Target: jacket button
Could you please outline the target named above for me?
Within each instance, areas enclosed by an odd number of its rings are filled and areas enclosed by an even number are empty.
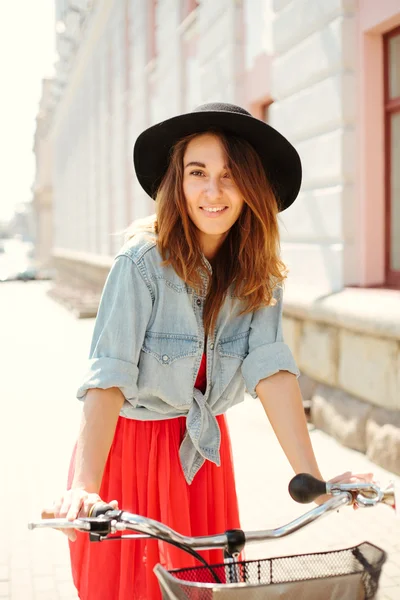
[[[211,343],[210,345],[210,349],[213,350],[214,348],[214,343]]]
[[[196,302],[197,306],[201,306],[201,304],[202,304],[200,299],[197,299]]]
[[[169,358],[169,356],[167,355],[163,355],[162,358],[163,362],[168,362]]]

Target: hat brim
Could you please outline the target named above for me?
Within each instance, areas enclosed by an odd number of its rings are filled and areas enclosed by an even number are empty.
[[[249,115],[231,112],[215,111],[193,112],[174,117],[152,126],[139,135],[134,146],[133,157],[135,170],[139,183],[150,197],[155,198],[159,186],[165,174],[168,167],[172,147],[185,136],[217,129],[243,138],[251,144],[259,155],[269,182],[272,186],[277,199],[279,210],[283,211],[293,203],[297,196],[300,189],[302,174],[301,161],[297,152],[287,139],[276,130],[264,122]]]

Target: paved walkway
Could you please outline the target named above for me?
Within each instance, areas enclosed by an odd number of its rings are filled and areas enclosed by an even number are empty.
[[[11,283],[1,285],[0,304],[0,349],[2,414],[0,420],[0,514],[3,519],[0,537],[0,598],[11,600],[77,600],[70,576],[66,539],[61,533],[49,530],[27,531],[27,521],[39,518],[41,507],[51,502],[64,486],[70,454],[77,432],[81,406],[74,398],[75,389],[84,369],[94,320],[78,321],[44,294],[48,283]],[[229,413],[243,529],[271,528],[284,523],[303,512],[304,508],[291,501],[286,492],[287,483],[291,476],[290,469],[257,401],[248,399]],[[367,539],[388,551],[389,558],[384,570],[379,600],[400,599],[400,519],[396,520],[389,508],[383,506],[370,510],[345,509],[290,537],[271,543],[249,547],[247,553],[248,557],[277,555],[348,546]],[[322,472],[328,477],[348,469],[361,472],[373,470],[382,482],[394,477],[371,464],[363,455],[343,448],[319,431],[313,431],[311,435]]]

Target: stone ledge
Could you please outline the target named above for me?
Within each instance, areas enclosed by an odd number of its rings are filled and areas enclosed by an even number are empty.
[[[337,365],[337,377],[336,386],[374,405],[393,410],[400,410],[400,380],[398,376],[398,362],[400,358],[400,346],[396,340],[368,335],[344,329],[339,329]]]
[[[284,315],[332,325],[375,336],[400,340],[400,290],[352,288],[346,288],[339,292],[324,296],[320,296],[308,290],[301,291],[288,288],[284,295]]]
[[[318,385],[312,397],[310,416],[311,422],[319,429],[330,435],[347,447],[366,453],[367,457],[380,466],[396,474],[400,474],[400,412],[374,408],[371,404],[362,401],[347,393],[329,386]]]
[[[400,475],[400,428],[390,423],[386,423],[380,426],[373,421],[368,421],[367,426],[367,432],[370,439],[367,449],[367,457],[384,468]]]
[[[74,314],[78,319],[91,318],[96,317],[100,299],[100,295],[90,290],[79,290],[66,286],[56,285],[48,290],[47,295],[59,303]]]
[[[300,333],[298,345],[299,348],[297,362],[300,369],[315,380],[326,383],[329,385],[335,385],[337,381],[337,364],[338,342],[338,330],[333,327],[327,327],[311,321],[303,322]]]
[[[53,261],[57,274],[54,284],[49,293],[51,297],[73,313],[78,319],[95,317],[106,278],[113,261],[112,257],[93,255],[93,254],[60,249],[56,249],[53,253]]]
[[[324,431],[346,446],[365,453],[367,449],[366,438],[366,430],[367,420],[372,410],[371,405],[361,401],[342,391],[323,385],[317,387],[312,399],[311,410],[311,420],[316,427]]]
[[[114,260],[114,257],[85,252],[66,249],[60,248],[55,248],[52,253],[54,258],[89,264],[90,265],[98,267],[111,268]]]

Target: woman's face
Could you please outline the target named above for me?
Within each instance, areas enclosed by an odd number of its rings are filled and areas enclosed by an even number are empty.
[[[206,258],[212,258],[224,240],[230,229],[237,220],[242,210],[244,201],[236,185],[232,179],[227,166],[227,159],[221,142],[217,136],[206,133],[198,136],[190,141],[184,154],[183,161],[184,172],[183,179],[183,191],[187,204],[188,214],[200,233],[200,241]]]

